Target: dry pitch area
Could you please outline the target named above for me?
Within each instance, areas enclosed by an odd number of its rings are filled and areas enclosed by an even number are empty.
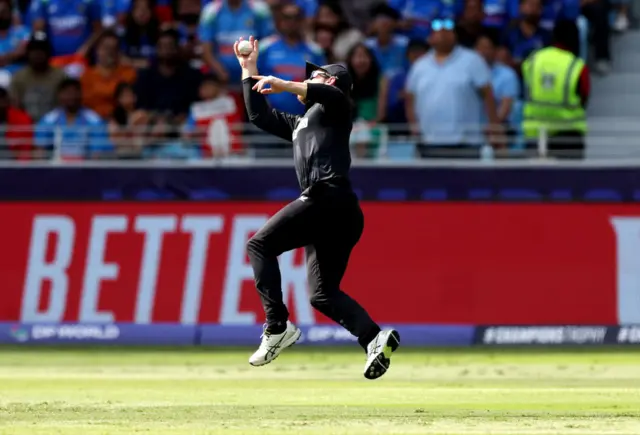
[[[282,435],[331,434],[359,435],[390,434],[549,434],[640,435],[640,351],[626,350],[571,351],[419,350],[400,349],[395,355],[390,373],[378,381],[366,381],[362,376],[363,356],[359,351],[291,349],[269,366],[253,369],[246,362],[250,349],[224,350],[30,349],[0,348],[0,435],[98,435],[165,434],[180,435],[221,434]]]

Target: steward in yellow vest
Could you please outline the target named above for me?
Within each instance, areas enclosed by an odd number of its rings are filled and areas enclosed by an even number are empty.
[[[579,44],[579,36],[576,24],[570,21],[559,21],[554,29],[554,45],[532,52],[522,65],[525,102],[523,116],[523,131],[528,144],[528,148],[537,149],[541,131],[545,130],[548,137],[547,147],[549,156],[563,158],[580,158],[584,157],[585,141],[584,137],[587,131],[586,106],[589,90],[589,74],[585,64],[575,53]]]

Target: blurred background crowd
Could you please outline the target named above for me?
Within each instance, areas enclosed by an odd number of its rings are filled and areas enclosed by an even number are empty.
[[[414,158],[461,157],[486,158],[498,150],[528,149],[527,133],[522,131],[522,113],[527,91],[525,64],[531,54],[549,45],[585,61],[575,70],[577,87],[564,100],[575,98],[584,109],[589,98],[591,73],[605,75],[611,70],[611,31],[624,32],[629,26],[628,4],[622,0],[613,5],[606,0],[77,0],[0,0],[0,117],[5,133],[0,149],[2,159],[201,159],[219,156],[284,157],[291,153],[289,147],[247,126],[241,91],[241,74],[231,46],[240,37],[254,36],[260,41],[259,73],[299,81],[305,80],[305,60],[318,64],[345,62],[354,78],[354,156],[361,158]],[[291,94],[270,95],[270,105],[285,112],[302,113],[304,108]],[[576,151],[583,149],[583,129],[573,126],[565,136],[574,139]]]

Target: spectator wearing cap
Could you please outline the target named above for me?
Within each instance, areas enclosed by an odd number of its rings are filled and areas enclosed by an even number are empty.
[[[544,131],[548,136],[547,148],[550,156],[561,158],[583,158],[585,150],[585,135],[587,131],[586,109],[590,90],[589,71],[583,60],[578,57],[579,47],[579,33],[575,22],[567,20],[560,20],[554,29],[553,38],[554,45],[532,53],[522,65],[522,70],[525,92],[525,101],[523,113],[523,130],[528,143],[528,148],[537,149],[539,136]]]
[[[0,70],[10,76],[23,66],[20,62],[24,56],[26,51],[26,46],[29,39],[29,31],[24,25],[17,25],[13,23],[13,17],[12,4],[11,0],[0,0]]]
[[[82,89],[79,81],[68,77],[59,84],[57,91],[58,107],[44,116],[36,126],[35,137],[36,155],[41,158],[52,158],[68,161],[103,158],[113,156],[113,147],[108,138],[106,126],[98,114],[93,111],[82,106]]]
[[[160,31],[160,23],[154,12],[151,0],[134,0],[128,13],[125,20],[124,46],[125,62],[133,66],[138,69],[147,68],[155,54],[157,42]]]
[[[120,62],[119,45],[119,37],[112,31],[106,31],[100,38],[97,43],[96,50],[96,65],[86,70],[81,78],[81,82],[83,90],[84,104],[87,108],[93,110],[105,120],[113,112],[114,106],[113,95],[118,84],[123,82],[128,83],[134,83],[136,76],[136,70],[130,66],[124,65]]]
[[[333,42],[331,52],[335,62],[344,62],[350,50],[358,43],[364,41],[365,38],[362,32],[354,27],[350,26],[343,9],[338,2],[326,1],[319,4],[314,23],[313,25],[333,33]]]
[[[506,28],[502,38],[501,44],[509,48],[513,61],[513,67],[518,71],[522,61],[531,53],[536,50],[543,48],[551,43],[551,33],[540,26],[542,15],[542,0],[520,0],[520,14],[518,19],[510,26]]]
[[[316,43],[304,40],[303,25],[303,13],[298,5],[291,3],[277,8],[275,14],[277,22],[278,34],[260,41],[258,61],[258,69],[262,75],[273,75],[285,80],[301,82],[306,79],[305,61],[308,61],[318,65],[324,65],[326,61],[321,49]],[[273,108],[289,113],[303,114],[305,109],[298,101],[296,95],[289,93],[268,94],[268,100]]]
[[[419,155],[424,158],[433,157],[465,157],[478,158],[480,149],[486,142],[482,130],[482,111],[484,110],[492,126],[498,124],[491,84],[491,73],[485,61],[475,52],[457,44],[453,21],[446,19],[432,21],[432,32],[429,41],[433,50],[416,61],[409,72],[406,87],[406,111],[408,120],[421,139],[418,148]]]
[[[6,89],[0,87],[0,130],[3,134],[0,138],[0,159],[29,160],[33,157],[33,138],[32,121],[26,112],[14,107],[10,103],[9,94]]]
[[[51,46],[43,33],[39,32],[34,35],[27,45],[26,50],[27,65],[13,75],[10,86],[10,93],[12,100],[17,107],[24,109],[33,120],[37,121],[46,113],[52,110],[56,104],[56,90],[65,77],[65,73],[60,69],[53,67],[50,62],[51,54]]]
[[[381,99],[386,102],[386,108],[384,122],[390,124],[407,124],[405,109],[405,94],[404,89],[407,78],[407,70],[402,70],[390,76],[387,80],[383,80],[381,90]],[[413,66],[415,62],[429,51],[429,47],[426,41],[418,40],[411,40],[407,47],[406,57],[409,68]],[[407,133],[391,127],[389,134],[403,133]]]
[[[203,51],[203,59],[208,68],[222,80],[233,85],[236,91],[241,92],[241,69],[234,52],[233,45],[240,37],[247,39],[253,35],[258,41],[274,33],[272,16],[268,6],[264,3],[247,0],[214,0],[203,8],[200,19],[199,36]]]
[[[154,130],[159,136],[162,131],[174,130],[183,124],[189,111],[191,103],[198,99],[198,91],[202,77],[200,72],[192,68],[181,58],[179,50],[179,36],[175,30],[165,30],[160,35],[157,45],[157,58],[155,63],[149,68],[139,72],[134,88],[138,98],[138,107],[150,113],[155,126]]]
[[[394,34],[400,17],[399,13],[394,9],[384,4],[382,4],[372,9],[373,29],[375,36],[366,40],[366,45],[373,51],[382,70],[383,74],[392,74],[406,68],[406,49],[409,40],[406,36]]]
[[[32,22],[33,30],[45,32],[50,39],[54,56],[66,56],[75,54],[82,57],[86,55],[99,35],[102,28],[101,4],[99,0],[33,0],[31,7]]]
[[[514,104],[521,94],[519,77],[512,68],[497,61],[496,60],[497,42],[492,33],[486,33],[477,38],[475,48],[488,64],[491,71],[491,82],[494,96],[496,101],[497,121],[506,125],[512,117],[512,113]]]
[[[452,0],[388,0],[388,4],[397,11],[399,12],[402,18],[399,24],[399,28],[403,30],[404,34],[411,39],[426,40],[431,32],[431,22],[440,17],[453,17],[457,15],[457,2]]]

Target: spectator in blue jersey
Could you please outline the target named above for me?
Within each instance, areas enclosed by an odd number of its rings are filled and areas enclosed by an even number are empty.
[[[491,29],[491,31],[498,35],[508,26],[510,22],[515,16],[511,16],[510,2],[511,0],[483,0],[481,3],[483,7],[484,17],[482,25],[486,28]],[[494,37],[492,33],[490,37]]]
[[[363,41],[365,38],[362,32],[356,28],[350,26],[343,9],[338,2],[330,1],[325,1],[319,5],[315,19],[314,25],[318,28],[329,30],[333,33],[333,43],[331,49],[331,54],[334,58],[334,62],[344,62],[353,46]]]
[[[519,19],[515,21],[512,25],[505,29],[501,43],[505,46],[509,48],[513,61],[512,67],[519,70],[521,64],[531,52],[549,45],[551,41],[551,34],[540,26],[542,14],[542,0],[520,0],[520,12]]]
[[[380,98],[386,102],[386,108],[384,122],[390,124],[406,124],[404,89],[407,78],[408,70],[402,70],[388,77],[388,79],[383,81]],[[412,40],[408,43],[406,56],[409,68],[421,57],[427,53],[429,49],[428,45],[425,41],[419,40]],[[404,134],[408,133],[395,127],[390,130],[390,134]]]
[[[154,12],[153,5],[151,0],[134,0],[128,13],[125,20],[125,32],[123,37],[125,58],[122,62],[130,64],[136,68],[140,69],[148,67],[152,59],[155,55],[156,46],[160,29],[160,23]]]
[[[372,12],[374,37],[366,39],[366,44],[374,53],[378,62],[382,69],[383,74],[392,74],[401,70],[406,69],[406,49],[409,41],[406,36],[394,34],[400,17],[399,13],[394,9],[385,4],[381,4],[373,8]]]
[[[233,49],[233,44],[241,37],[248,39],[250,35],[260,40],[274,33],[272,16],[268,6],[264,3],[251,0],[214,0],[203,8],[200,19],[199,36],[202,45],[203,59],[207,67],[222,80],[234,85],[234,91],[240,91],[241,79],[241,70]]]
[[[109,140],[105,123],[96,113],[82,106],[82,95],[80,81],[69,78],[60,83],[57,93],[58,107],[44,116],[36,127],[35,136],[36,156],[40,158],[59,158],[63,160],[79,160],[110,157],[114,150]]]
[[[11,0],[0,0],[0,71],[12,74],[23,66],[21,61],[26,52],[26,47],[30,34],[26,27],[13,24],[13,13]]]
[[[496,61],[497,42],[491,34],[488,33],[480,36],[477,40],[475,48],[488,64],[491,71],[491,82],[494,96],[496,103],[497,121],[502,124],[507,124],[511,118],[515,101],[520,97],[520,81],[518,76],[512,68],[508,66]],[[484,116],[485,121],[487,116]]]
[[[31,8],[33,30],[46,32],[52,44],[54,56],[65,56],[74,54],[85,56],[97,38],[102,28],[102,21],[100,0],[33,0]]]
[[[405,35],[412,39],[420,39],[425,40],[431,34],[431,24],[432,20],[441,17],[453,18],[461,8],[456,0],[388,0],[388,4],[401,14],[402,19],[399,24]]]
[[[303,12],[297,4],[290,3],[277,8],[275,13],[279,34],[260,41],[260,54],[258,58],[258,69],[262,75],[273,75],[283,79],[300,82],[306,80],[306,60],[319,66],[327,63],[319,46],[304,39],[303,28]],[[300,104],[296,95],[288,93],[281,93],[268,95],[269,102],[275,109],[289,113],[304,114],[305,107]]]

